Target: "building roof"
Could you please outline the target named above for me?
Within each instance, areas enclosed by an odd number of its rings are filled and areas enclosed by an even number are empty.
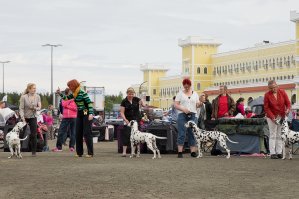
[[[181,48],[182,47],[193,45],[208,45],[219,46],[222,44],[216,40],[217,39],[206,37],[205,38],[198,36],[188,36],[188,37],[184,39],[180,39],[178,40],[178,44]]]

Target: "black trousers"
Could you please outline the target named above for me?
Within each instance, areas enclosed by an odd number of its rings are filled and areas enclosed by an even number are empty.
[[[34,155],[36,153],[37,145],[37,118],[27,118],[25,119],[28,124],[30,128],[30,138],[31,150]]]
[[[78,115],[76,122],[76,149],[77,155],[81,156],[84,152],[83,147],[83,136],[87,145],[88,155],[93,155],[93,139],[92,135],[91,126],[92,121],[89,121],[88,119],[88,115],[84,115],[83,112],[84,111],[78,111]]]
[[[130,146],[130,139],[131,131],[131,127],[128,127],[126,124],[123,129],[121,137],[122,139],[123,146]]]

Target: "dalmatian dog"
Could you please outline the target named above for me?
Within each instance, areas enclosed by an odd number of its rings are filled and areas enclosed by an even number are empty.
[[[288,123],[286,119],[287,118],[283,118],[277,117],[274,122],[281,125],[281,136],[283,144],[283,148],[282,155],[283,155],[282,159],[285,159],[286,157],[286,149],[288,146],[289,150],[289,158],[291,161],[292,157],[292,149],[291,147],[294,143],[299,142],[299,132],[296,132],[289,129]]]
[[[203,156],[201,147],[202,145],[202,143],[212,142],[215,140],[217,140],[219,142],[220,146],[224,148],[228,154],[226,158],[229,159],[230,157],[230,151],[227,146],[226,141],[227,140],[232,143],[239,143],[230,140],[227,135],[222,132],[218,131],[208,131],[200,129],[193,121],[188,121],[185,125],[186,128],[192,128],[192,131],[195,139],[197,143],[198,150],[198,154],[197,158],[201,157]]]
[[[158,158],[161,158],[160,152],[156,144],[156,139],[168,139],[165,137],[161,137],[148,133],[142,132],[138,130],[138,125],[137,121],[133,120],[127,125],[130,127],[131,127],[131,134],[130,138],[131,146],[131,153],[130,158],[134,157],[135,153],[135,146],[137,146],[137,156],[135,157],[140,157],[140,143],[146,143],[148,148],[152,151],[153,151],[154,157],[153,155],[152,159],[156,159],[156,153],[158,154]]]
[[[24,139],[20,139],[19,136],[20,131],[25,127],[27,123],[23,122],[18,122],[12,130],[8,133],[7,132],[6,139],[7,143],[9,147],[11,154],[12,155],[7,158],[12,158],[14,155],[20,159],[22,159],[21,150],[21,144],[20,142],[27,139],[27,135]]]

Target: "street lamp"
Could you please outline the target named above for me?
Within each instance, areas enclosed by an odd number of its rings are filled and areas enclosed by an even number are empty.
[[[59,44],[54,44],[56,45],[52,44],[44,44],[46,45],[42,45],[42,47],[49,47],[47,46],[51,47],[51,89],[52,103],[55,108],[55,104],[53,90],[53,47],[58,47],[63,45]]]
[[[148,81],[144,81],[144,82],[140,84],[139,89],[139,94],[141,97],[141,88],[143,84],[147,82]]]
[[[9,61],[0,61],[1,64],[2,62],[3,70],[3,87],[2,92],[4,95],[4,66],[5,64],[11,62]]]

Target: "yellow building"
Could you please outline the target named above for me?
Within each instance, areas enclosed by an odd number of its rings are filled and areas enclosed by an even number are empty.
[[[211,100],[218,95],[219,85],[227,85],[230,93],[236,101],[241,96],[247,100],[261,96],[267,91],[267,84],[268,80],[276,80],[279,85],[286,90],[293,103],[298,103],[299,86],[299,13],[295,11],[291,11],[290,16],[290,20],[295,23],[296,29],[295,40],[276,43],[265,41],[250,48],[220,53],[217,52],[218,47],[221,43],[211,38],[203,38],[196,36],[190,36],[185,39],[179,39],[178,44],[182,49],[182,68],[181,75],[173,76],[166,76],[167,68],[160,66],[141,65],[141,69],[144,74],[145,88],[142,93],[151,97],[150,104],[164,109],[168,109],[172,102],[172,97],[178,93],[182,86],[181,83],[183,78],[188,77],[192,82],[193,88],[197,93],[205,92],[209,94]]]

